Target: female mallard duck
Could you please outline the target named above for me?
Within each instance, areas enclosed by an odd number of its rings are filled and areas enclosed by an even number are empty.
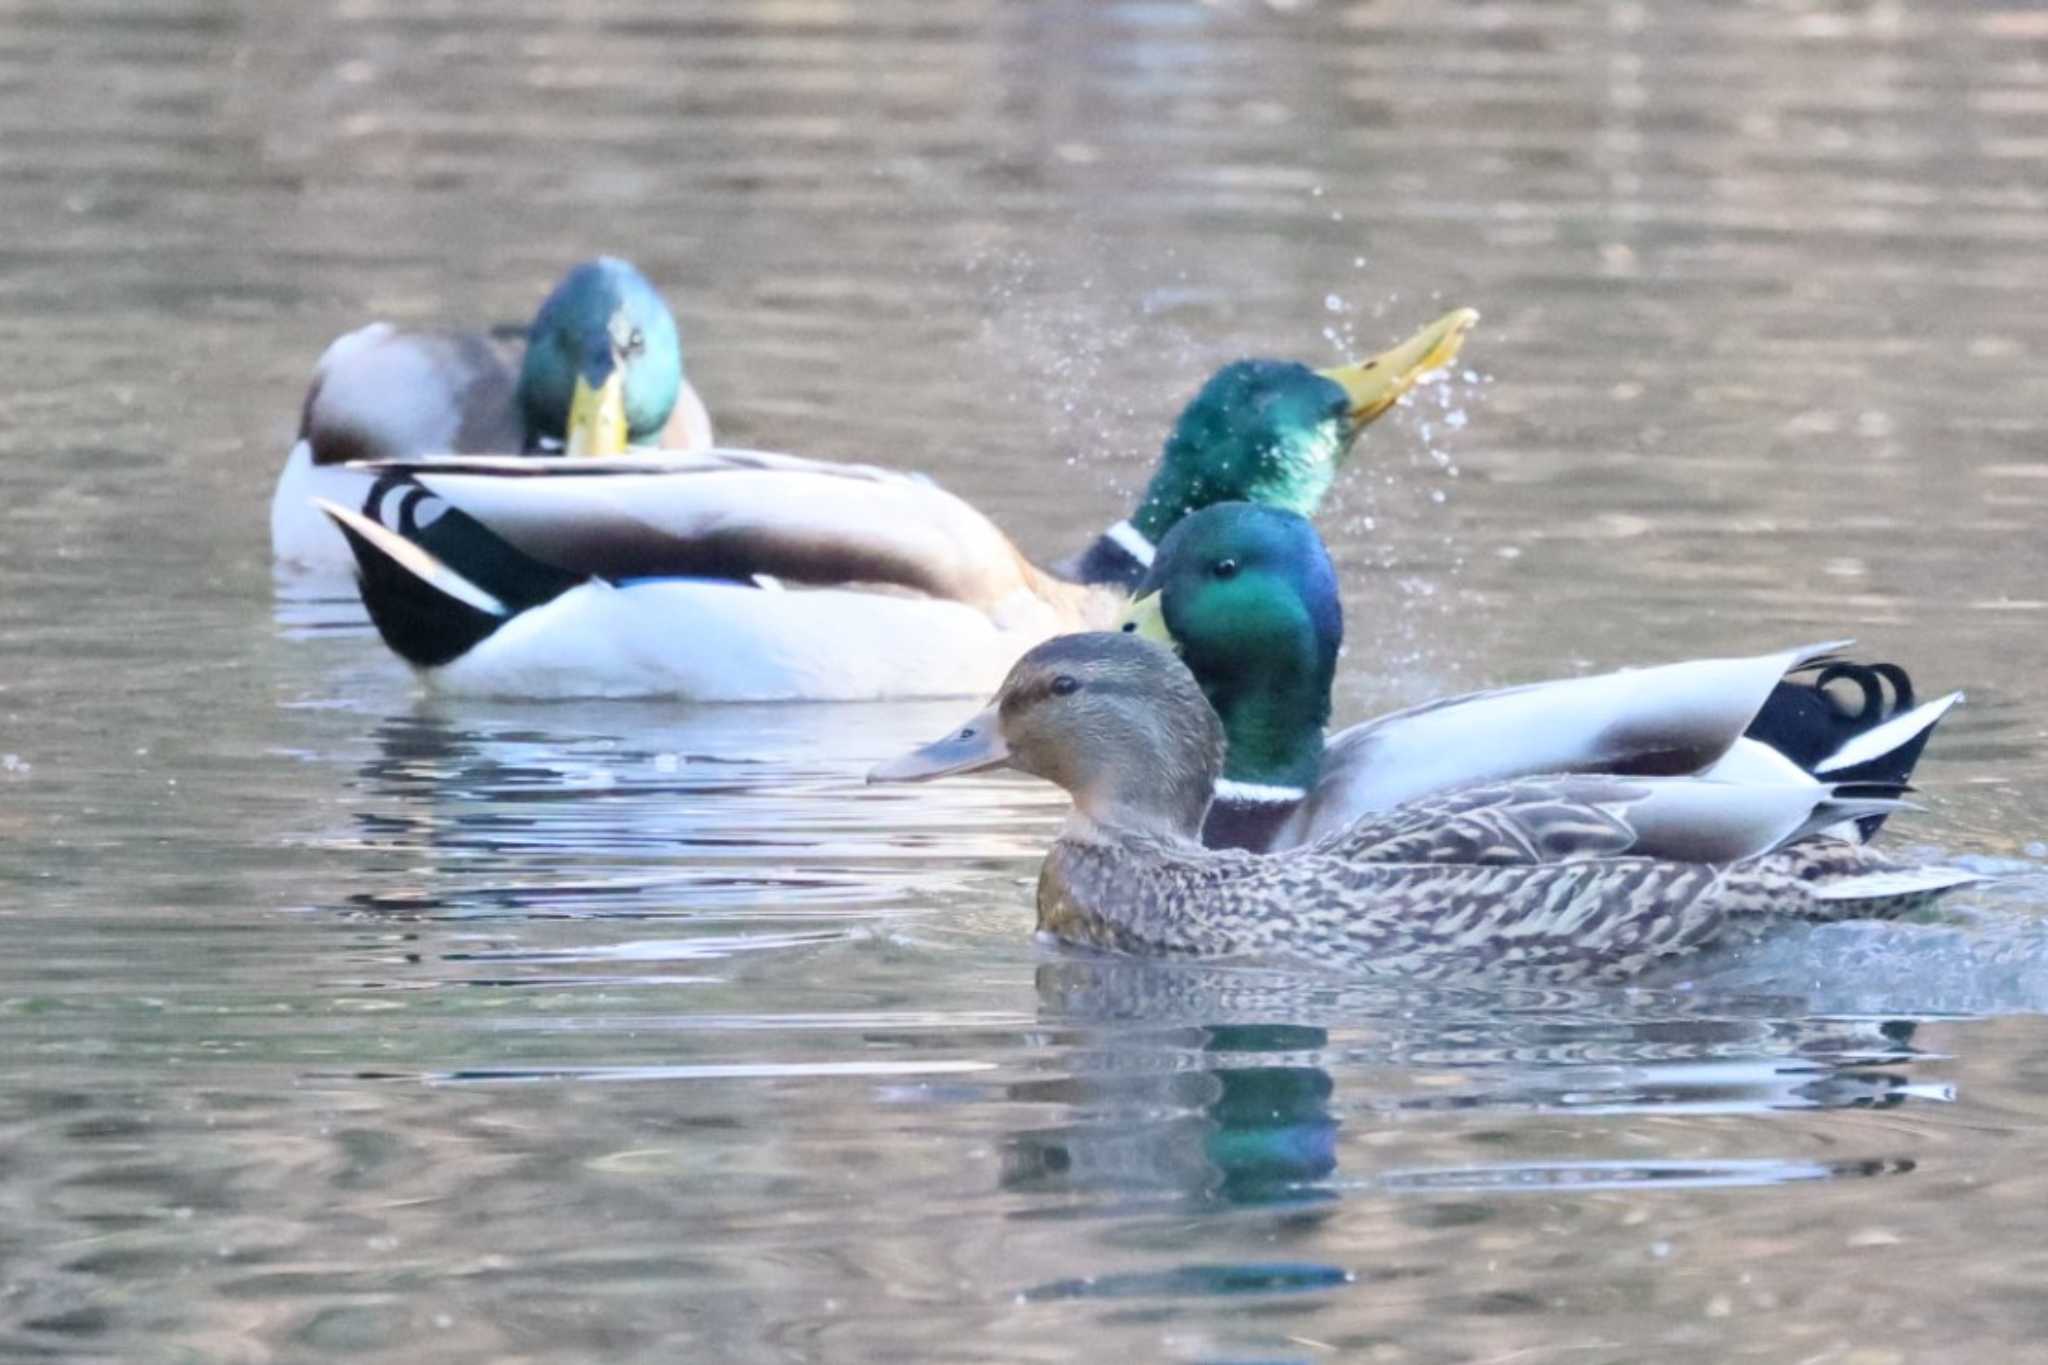
[[[1695,774],[1773,782],[1906,782],[1935,723],[1960,699],[1960,692],[1915,707],[1911,680],[1894,664],[1859,665],[1830,658],[1830,644],[1748,658],[1701,660],[1488,691],[1422,705],[1361,723],[1325,740],[1342,625],[1336,573],[1313,526],[1286,511],[1233,502],[1211,506],[1184,519],[1163,541],[1123,625],[1177,650],[1220,716],[1229,740],[1228,760],[1203,835],[1209,845],[1264,850],[1308,843],[1405,800],[1459,787],[1544,773],[1588,772],[1642,776]],[[1845,680],[1862,692],[1862,706],[1852,711],[1829,688]]]
[[[884,470],[748,452],[715,451],[679,459],[559,462],[457,459],[391,466],[360,509],[327,506],[356,552],[364,602],[385,641],[445,692],[536,697],[666,695],[704,701],[845,700],[987,694],[1022,650],[1056,632],[1110,625],[1152,557],[1152,546],[1190,509],[1230,497],[1313,511],[1361,429],[1456,352],[1476,315],[1460,309],[1381,357],[1327,371],[1274,361],[1238,361],[1215,374],[1182,412],[1135,511],[1099,536],[1062,574],[1034,565],[988,517],[925,480]]]
[[[873,770],[870,781],[909,781],[1006,765],[1059,784],[1075,805],[1041,870],[1037,893],[1038,930],[1069,943],[1133,953],[1309,961],[1339,968],[1433,979],[1502,970],[1552,983],[1620,978],[1773,917],[1844,918],[1899,914],[1978,878],[1955,870],[1892,865],[1854,843],[1801,839],[1820,828],[1897,808],[1896,800],[1849,795],[1824,786],[1749,785],[1678,778],[1563,776],[1490,784],[1398,806],[1303,848],[1268,854],[1206,849],[1197,841],[1226,750],[1222,725],[1189,671],[1164,648],[1124,633],[1064,635],[1035,647],[1014,666],[992,704],[951,735]]]
[[[302,410],[300,431],[273,499],[271,522],[274,556],[297,567],[345,572],[354,564],[344,541],[313,504],[315,497],[359,507],[374,479],[348,463],[452,453],[611,455],[637,444],[689,451],[711,445],[709,414],[684,376],[677,327],[664,301],[639,271],[623,260],[600,258],[576,266],[555,287],[518,340],[483,334],[402,331],[380,321],[333,341],[317,364]]]

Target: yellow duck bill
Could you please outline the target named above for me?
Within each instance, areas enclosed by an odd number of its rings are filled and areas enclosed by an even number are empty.
[[[1476,310],[1462,307],[1446,314],[1395,347],[1364,360],[1318,372],[1344,389],[1350,401],[1349,418],[1354,428],[1362,427],[1382,414],[1427,375],[1450,364],[1458,354],[1465,338],[1480,318]]]
[[[951,734],[876,766],[867,774],[867,783],[912,782],[1005,766],[1011,754],[1001,732],[1000,717],[996,706],[992,704]]]
[[[575,379],[563,453],[572,457],[608,457],[622,455],[627,452],[629,432],[625,400],[625,377],[623,368],[615,366],[601,385],[593,388],[580,373]]]

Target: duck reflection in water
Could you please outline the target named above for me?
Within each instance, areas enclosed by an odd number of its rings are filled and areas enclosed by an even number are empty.
[[[1593,1170],[1580,1149],[1494,1167],[1410,1167],[1339,1174],[1340,1138],[1399,1123],[1473,1117],[1691,1115],[1882,1107],[1954,1099],[1947,1085],[1916,1079],[1915,1019],[1805,1019],[1800,1000],[1706,1001],[1680,995],[1551,990],[1496,991],[1399,988],[1276,972],[1065,954],[1037,970],[1041,1023],[1060,1035],[1066,1074],[1009,1088],[1011,1102],[1061,1107],[1070,1119],[1014,1133],[1004,1151],[1002,1187],[1038,1195],[1065,1191],[1078,1200],[1028,1216],[1107,1216],[1162,1202],[1187,1208],[1256,1207],[1314,1214],[1308,1228],[1347,1190],[1523,1189],[1598,1184],[1691,1183],[1702,1178],[1696,1161],[1653,1159]],[[1858,1159],[1838,1169],[1767,1160],[1739,1164],[1708,1178],[1743,1183],[1910,1170],[1910,1163]],[[1360,1074],[1432,1078],[1421,1086],[1373,1093]]]
[[[1084,1116],[1075,1122],[1014,1135],[1004,1154],[1003,1187],[1040,1193],[1057,1190],[1113,1196],[1116,1203],[1174,1198],[1232,1206],[1304,1206],[1325,1203],[1336,1196],[1326,1180],[1336,1171],[1338,1122],[1330,1111],[1333,1077],[1314,1061],[1329,1041],[1325,1028],[1284,1023],[1243,1023],[1200,1026],[1170,1024],[1103,1036],[1099,1047],[1082,1046],[1073,1056],[1076,1074],[1014,1087],[1009,1098],[1024,1103],[1061,1105]],[[1060,996],[1074,983],[1074,964],[1058,963],[1040,968],[1040,993]]]

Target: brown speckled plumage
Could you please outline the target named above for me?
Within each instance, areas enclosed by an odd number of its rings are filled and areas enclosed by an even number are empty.
[[[1890,869],[1854,845],[1817,840],[1727,868],[1623,856],[1566,862],[1373,861],[1370,840],[1274,856],[1207,851],[1181,841],[1097,831],[1057,841],[1041,870],[1037,893],[1038,928],[1066,942],[1141,954],[1304,959],[1340,969],[1434,979],[1502,972],[1548,984],[1623,978],[1715,941],[1743,917],[1871,918],[1907,912],[1933,900],[1932,891],[1843,902],[1817,900],[1811,888],[1820,877]]]

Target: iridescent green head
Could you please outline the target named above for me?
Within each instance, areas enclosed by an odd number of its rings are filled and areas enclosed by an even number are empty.
[[[1227,365],[1210,378],[1182,412],[1163,449],[1161,461],[1128,525],[1155,546],[1180,518],[1203,507],[1224,501],[1250,501],[1311,516],[1318,508],[1358,435],[1426,374],[1451,362],[1478,315],[1462,308],[1444,316],[1394,349],[1360,362],[1323,371],[1286,361],[1244,360]]]
[[[621,453],[628,444],[652,444],[658,439],[676,406],[683,374],[680,343],[674,318],[656,290],[634,266],[609,256],[579,264],[566,275],[544,301],[530,328],[517,394],[531,436],[561,441],[567,454],[609,455]]]
[[[1163,448],[1160,462],[1131,523],[1155,544],[1187,512],[1223,500],[1259,502],[1308,515],[1317,509],[1358,431],[1348,421],[1349,399],[1340,384],[1303,365],[1285,361],[1245,360],[1229,364],[1212,376],[1181,413]]]
[[[1211,506],[1187,516],[1167,535],[1125,618],[1124,628],[1176,648],[1222,721],[1229,741],[1225,777],[1242,783],[1307,788],[1317,777],[1343,625],[1337,577],[1321,538],[1303,517],[1277,508],[1239,502]]]

